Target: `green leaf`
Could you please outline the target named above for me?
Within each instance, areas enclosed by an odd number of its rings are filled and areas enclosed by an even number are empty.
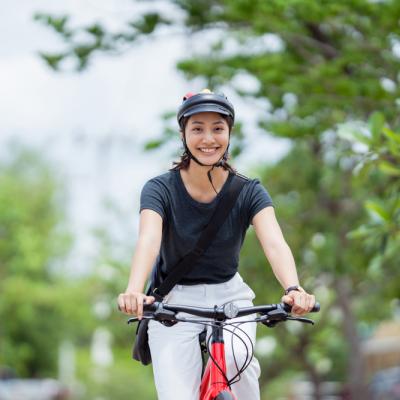
[[[390,163],[386,161],[381,161],[378,165],[380,170],[386,174],[392,176],[400,177],[400,168],[395,167],[395,166]]]
[[[58,16],[58,17],[43,13],[36,13],[33,18],[37,21],[43,23],[52,28],[58,33],[65,38],[67,38],[71,36],[71,31],[66,27],[70,17],[68,15]]]
[[[386,127],[385,126],[382,130],[382,131],[386,137],[387,137],[391,140],[395,141],[396,143],[400,144],[400,133],[397,133]]]
[[[53,54],[43,53],[39,53],[41,58],[47,63],[49,67],[56,71],[59,70],[59,66],[61,61],[65,58],[66,55],[61,53],[59,54]]]
[[[376,142],[379,137],[381,133],[385,123],[385,119],[383,114],[379,112],[374,112],[369,119],[368,122],[373,138]]]
[[[388,222],[390,221],[390,215],[388,211],[380,204],[374,201],[366,201],[365,204],[365,208],[371,213],[376,216],[380,219],[385,221]]]
[[[51,24],[54,28],[56,31],[61,33],[66,32],[66,24],[68,21],[69,17],[67,16],[61,16],[63,17],[55,18],[51,18]]]
[[[360,121],[346,122],[348,123],[338,124],[337,134],[341,138],[353,142],[357,142],[362,143],[370,147],[372,141],[370,137],[365,133],[368,128],[366,124]]]
[[[159,13],[155,13],[151,12],[142,16],[143,17],[139,20],[131,23],[129,24],[143,34],[149,34],[153,33],[159,24],[167,24],[168,22],[167,20],[162,17]]]
[[[383,259],[381,254],[377,254],[375,257],[374,256],[368,266],[368,271],[367,269],[368,275],[372,278],[379,278],[382,274],[382,263]]]
[[[369,236],[373,231],[373,229],[366,225],[362,225],[358,227],[358,228],[347,233],[346,237],[349,239],[363,239]]]
[[[147,151],[149,150],[153,150],[158,148],[162,145],[164,144],[165,140],[163,139],[155,139],[157,140],[153,140],[146,142],[144,149]]]

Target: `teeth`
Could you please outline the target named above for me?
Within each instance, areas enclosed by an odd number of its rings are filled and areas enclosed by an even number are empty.
[[[216,148],[201,148],[199,149],[203,152],[210,153],[216,151]]]

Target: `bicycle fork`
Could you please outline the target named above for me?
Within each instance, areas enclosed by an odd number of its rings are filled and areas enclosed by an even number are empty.
[[[221,323],[217,322],[215,326],[212,327],[212,333],[210,355],[205,369],[200,388],[200,400],[236,400],[229,387],[226,377],[226,369],[225,348],[223,336],[223,329]]]

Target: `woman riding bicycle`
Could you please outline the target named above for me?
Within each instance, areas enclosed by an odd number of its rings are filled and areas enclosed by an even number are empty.
[[[180,161],[170,171],[148,181],[143,188],[141,195],[139,236],[134,255],[127,290],[118,296],[119,309],[128,314],[134,314],[141,318],[143,314],[143,303],[153,303],[154,297],[145,295],[144,290],[146,282],[152,270],[165,277],[177,263],[193,246],[215,210],[217,204],[233,177],[246,180],[233,208],[210,245],[194,264],[190,271],[185,275],[165,298],[166,302],[208,307],[233,302],[240,307],[251,306],[255,296],[253,291],[245,284],[237,271],[240,250],[247,229],[251,223],[275,275],[285,291],[282,301],[292,305],[292,314],[303,315],[314,307],[315,298],[300,287],[294,260],[276,219],[271,198],[259,181],[249,179],[237,174],[227,162],[230,137],[235,118],[233,106],[225,96],[212,93],[206,89],[199,93],[186,95],[178,112],[178,120],[184,151]],[[169,328],[155,321],[149,321],[149,339],[155,382],[159,400],[198,399],[202,367],[202,360],[198,337],[204,328],[201,324],[179,323]],[[259,363],[254,357],[240,380],[232,385],[232,391],[238,399],[260,399],[258,379],[260,374]],[[227,375],[235,375],[241,356],[239,346],[226,346]],[[256,323],[241,324],[242,333],[254,343],[256,335]],[[226,330],[224,336],[226,342],[230,343],[232,333]]]

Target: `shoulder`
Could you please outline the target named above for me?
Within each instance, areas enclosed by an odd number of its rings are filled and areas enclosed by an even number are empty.
[[[147,181],[144,185],[141,192],[141,203],[144,204],[148,202],[152,202],[156,201],[160,203],[165,204],[169,202],[169,199],[174,197],[176,192],[176,176],[174,176],[175,172],[173,171],[169,171],[165,173],[152,178]]]
[[[176,177],[174,175],[177,173],[174,171],[169,171],[165,173],[157,176],[150,179],[144,184],[143,189],[143,190],[156,189],[166,189],[171,188],[171,187],[174,182]]]
[[[150,209],[157,212],[164,219],[168,213],[169,205],[174,195],[174,177],[174,171],[169,171],[165,173],[152,178],[147,181],[142,189],[140,197],[140,210],[146,209]]]
[[[152,183],[161,184],[170,183],[174,178],[175,173],[176,175],[176,171],[169,171],[167,172],[152,178],[147,181],[146,184],[150,182]]]
[[[243,190],[243,194],[244,193],[248,194],[258,190],[265,190],[264,186],[261,183],[259,179],[255,178],[251,178],[240,173],[236,172],[235,174],[235,178],[243,182],[244,182]]]
[[[235,179],[236,179],[245,183],[246,184],[251,181],[251,178],[248,177],[236,171],[234,174]]]
[[[246,212],[246,217],[249,224],[256,213],[264,208],[269,206],[273,206],[272,200],[267,190],[258,178],[250,178],[241,174],[237,174],[238,178],[244,180],[245,182],[242,192],[240,195],[239,200],[240,207]]]

